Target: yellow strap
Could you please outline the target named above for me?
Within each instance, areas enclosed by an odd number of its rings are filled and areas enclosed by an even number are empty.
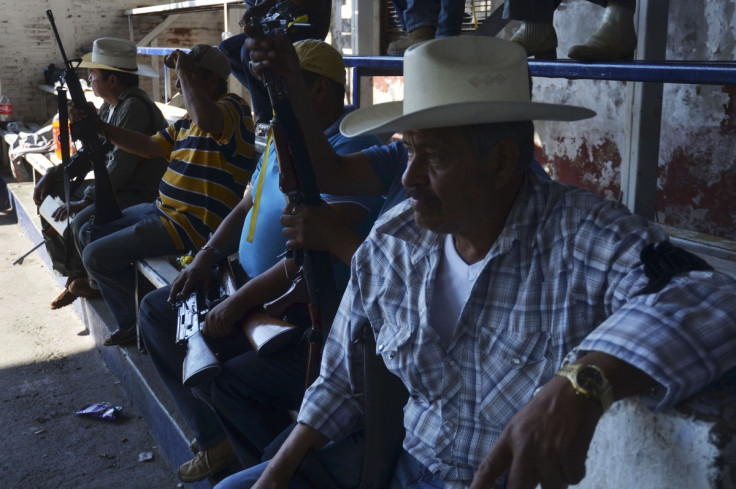
[[[269,127],[265,151],[263,157],[263,163],[256,186],[255,193],[253,197],[253,201],[252,216],[248,234],[247,237],[247,241],[251,244],[255,232],[257,217],[260,205],[262,189],[269,159],[269,151],[272,138],[272,132],[270,127]]]

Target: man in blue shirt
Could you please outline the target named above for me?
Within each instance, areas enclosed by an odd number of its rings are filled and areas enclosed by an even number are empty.
[[[250,310],[284,294],[297,274],[297,268],[291,259],[282,259],[286,241],[279,221],[286,200],[279,188],[279,173],[274,143],[270,140],[242,201],[236,206],[170,287],[157,290],[145,296],[140,309],[141,334],[154,365],[195,434],[198,450],[195,458],[179,467],[179,476],[185,482],[192,482],[216,474],[228,466],[236,454],[242,465],[247,467],[259,462],[262,450],[289,422],[286,411],[298,408],[303,392],[306,363],[306,345],[302,343],[288,346],[266,357],[258,356],[241,335],[234,338],[235,324]],[[223,371],[217,379],[212,393],[209,384],[197,389],[197,397],[182,384],[182,364],[185,353],[175,342],[176,312],[171,306],[178,296],[188,296],[197,286],[205,289],[213,266],[236,250],[248,282],[207,314],[203,334],[211,340],[223,360]],[[317,115],[315,122],[337,153],[352,153],[379,143],[375,136],[345,137],[338,132],[339,124],[351,109],[343,105],[345,90],[345,69],[341,54],[323,41],[306,40],[295,43],[308,93],[305,98]],[[323,194],[323,198],[339,217],[341,222],[364,237],[368,233],[381,202],[379,197],[339,197]],[[348,274],[346,268],[342,274],[344,287]]]

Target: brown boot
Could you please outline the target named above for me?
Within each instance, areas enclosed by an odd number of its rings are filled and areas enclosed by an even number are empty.
[[[101,297],[100,289],[93,288],[90,283],[87,277],[79,277],[70,283],[67,288],[70,292],[79,297],[87,298],[88,299]]]
[[[198,452],[193,459],[181,465],[178,470],[179,479],[183,482],[189,483],[199,481],[208,477],[212,477],[226,469],[231,467],[237,463],[237,457],[228,439],[226,438],[211,447]]]
[[[567,55],[572,59],[583,61],[601,61],[632,60],[637,44],[634,22],[634,10],[620,5],[614,2],[609,2],[607,6],[602,20],[596,32],[582,45],[576,45],[570,48]]]
[[[518,44],[525,48],[528,57],[535,57],[535,59],[556,59],[556,50],[558,43],[556,32],[552,23],[523,22],[520,28],[516,30],[509,40]]]
[[[427,40],[434,39],[436,28],[435,26],[423,26],[415,29],[411,31],[404,37],[398,40],[391,42],[388,47],[387,52],[389,56],[403,56],[405,50],[411,46]]]

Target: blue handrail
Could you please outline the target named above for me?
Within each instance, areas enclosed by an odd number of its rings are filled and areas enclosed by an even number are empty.
[[[736,85],[736,62],[726,61],[722,62],[708,61],[644,61],[622,62],[598,62],[584,63],[571,60],[543,61],[529,60],[529,68],[532,76],[555,78],[603,80],[712,85]],[[403,58],[381,56],[345,56],[346,67],[353,68],[353,103],[357,105],[360,91],[360,77],[379,75],[401,75],[403,68]],[[138,54],[165,56],[175,48],[153,47],[138,47]]]

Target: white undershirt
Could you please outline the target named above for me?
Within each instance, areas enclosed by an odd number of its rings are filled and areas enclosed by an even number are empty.
[[[483,260],[469,266],[457,252],[452,235],[448,234],[445,239],[444,252],[440,259],[433,292],[429,315],[431,327],[438,333],[445,348],[449,346],[461,314],[462,310],[470,295],[471,289],[481,270]]]

